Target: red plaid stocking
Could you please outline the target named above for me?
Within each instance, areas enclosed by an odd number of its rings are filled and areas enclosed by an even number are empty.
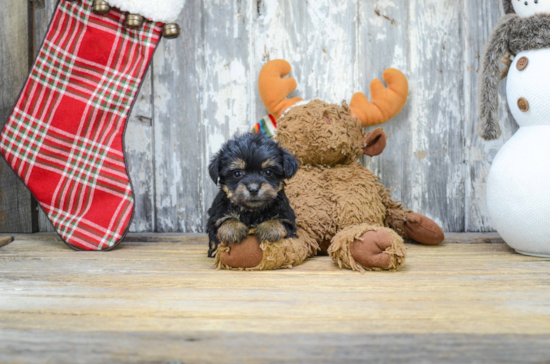
[[[71,247],[87,250],[102,250],[111,248],[119,243],[128,230],[133,213],[134,200],[125,162],[123,148],[123,137],[127,118],[154,51],[161,37],[162,23],[146,21],[141,29],[127,29],[124,25],[125,14],[114,8],[106,15],[97,15],[92,10],[92,0],[67,1],[61,0],[56,11],[40,52],[13,112],[0,136],[0,151],[8,163],[35,196],[63,240]]]

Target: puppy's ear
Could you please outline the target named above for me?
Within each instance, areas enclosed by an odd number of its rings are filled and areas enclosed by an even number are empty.
[[[299,166],[299,162],[295,156],[285,149],[281,148],[282,150],[283,157],[284,177],[287,179],[289,179],[295,175],[297,171]]]
[[[217,153],[212,159],[210,163],[208,168],[210,176],[216,185],[218,182],[220,170],[220,153]]]

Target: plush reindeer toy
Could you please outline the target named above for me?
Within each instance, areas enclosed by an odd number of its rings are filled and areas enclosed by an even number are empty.
[[[501,134],[498,118],[498,88],[500,80],[507,75],[506,88],[508,106],[520,128],[502,148],[494,159],[487,182],[487,204],[493,225],[507,243],[519,252],[532,255],[550,255],[550,189],[547,184],[550,179],[550,165],[548,159],[550,149],[550,0],[504,0],[504,8],[506,15],[498,24],[491,35],[483,60],[480,88],[480,121],[478,127],[478,134],[486,140],[498,139]],[[501,73],[500,62],[503,56],[510,68]],[[511,63],[509,57],[514,57]]]
[[[405,259],[404,238],[431,245],[439,244],[445,238],[441,228],[428,217],[411,211],[392,199],[389,191],[369,169],[362,166],[358,159],[363,155],[376,156],[383,152],[386,145],[386,133],[380,128],[367,132],[362,127],[382,124],[397,115],[406,103],[408,95],[408,83],[405,75],[395,69],[387,69],[383,75],[387,87],[378,79],[371,83],[371,102],[360,92],[353,96],[350,103],[333,104],[320,100],[305,101],[298,98],[286,98],[298,86],[294,78],[283,78],[291,72],[291,65],[284,60],[272,60],[265,65],[259,75],[259,91],[263,102],[270,115],[255,126],[255,130],[271,136],[298,159],[301,165],[296,174],[288,182],[286,192],[291,206],[296,214],[297,237],[285,238],[278,242],[250,241],[230,246],[222,244],[217,255],[219,268],[243,268],[258,270],[292,267],[320,251],[328,253],[340,267],[359,271],[384,269],[395,270],[403,264]],[[258,256],[255,262],[250,256]]]

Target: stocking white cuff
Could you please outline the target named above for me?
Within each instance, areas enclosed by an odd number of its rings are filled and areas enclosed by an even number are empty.
[[[138,14],[146,18],[155,21],[167,23],[175,22],[176,21],[184,6],[186,0],[106,0],[110,5],[124,11],[126,11],[132,14]]]

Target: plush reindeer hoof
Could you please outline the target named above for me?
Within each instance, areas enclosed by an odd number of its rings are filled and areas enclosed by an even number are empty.
[[[409,238],[420,243],[428,245],[436,245],[441,243],[445,237],[443,232],[439,225],[429,218],[423,215],[416,213],[410,213],[406,216],[405,231]]]
[[[232,245],[229,252],[221,252],[221,262],[226,265],[232,268],[253,268],[257,266],[261,263],[263,256],[263,252],[257,239],[254,235],[250,235],[240,243]],[[227,246],[222,243],[221,246]]]
[[[355,261],[368,268],[378,268],[387,269],[391,264],[391,256],[384,251],[392,246],[393,238],[387,231],[381,230],[369,231],[362,235],[362,240],[355,240],[351,243],[350,250],[351,254]]]

